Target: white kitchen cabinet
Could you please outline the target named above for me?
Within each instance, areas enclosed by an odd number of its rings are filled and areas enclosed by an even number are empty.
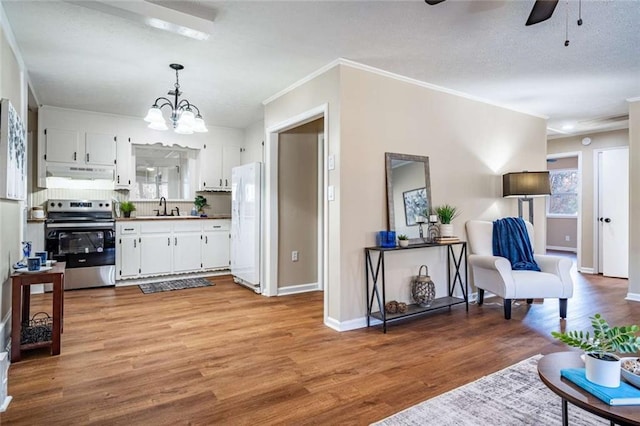
[[[116,229],[118,243],[116,257],[116,269],[118,273],[118,279],[124,279],[197,272],[208,270],[228,269],[230,257],[230,219],[180,219],[158,220],[145,220],[118,221]]]
[[[201,221],[194,219],[188,220],[177,220],[173,222],[173,272],[178,273],[196,271],[201,268],[201,261],[200,248],[202,236],[202,226]]]
[[[117,137],[116,150],[115,189],[131,189],[133,179],[132,154],[131,138],[119,136]]]
[[[112,134],[85,132],[85,151],[84,160],[86,164],[91,165],[113,166],[116,162],[116,137]]]
[[[138,224],[130,222],[117,223],[116,232],[116,238],[117,242],[116,251],[116,263],[117,279],[137,277],[140,272],[140,243],[138,234],[139,228]]]
[[[117,273],[118,279],[125,278],[136,277],[140,272],[140,260],[139,237],[136,235],[128,235],[118,238],[117,255],[118,262],[117,269]]]
[[[231,169],[240,164],[240,147],[231,145],[225,145],[205,144],[200,152],[199,161],[200,176],[199,183],[199,190],[203,191],[206,190],[231,191]]]
[[[47,162],[52,162],[73,163],[77,162],[80,149],[80,133],[76,130],[71,130],[52,128],[48,128],[44,130],[45,141],[45,145],[44,149],[45,153],[44,158]]]
[[[203,235],[201,251],[202,255],[202,265],[203,269],[229,268],[230,262],[230,220],[210,220],[203,226]]]
[[[222,187],[226,190],[231,191],[231,176],[232,168],[240,165],[240,159],[241,151],[239,147],[231,146],[222,146],[222,178],[224,186]]]

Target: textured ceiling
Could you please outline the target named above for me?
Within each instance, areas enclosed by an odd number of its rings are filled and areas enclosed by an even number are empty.
[[[321,67],[340,57],[468,94],[515,109],[549,117],[548,127],[559,130],[567,123],[578,123],[573,133],[620,126],[629,110],[626,99],[640,96],[640,0],[582,1],[583,26],[577,27],[578,1],[560,2],[552,18],[542,24],[524,27],[533,1],[473,1],[449,0],[433,7],[419,1],[356,1],[232,2],[194,1],[152,2],[213,21],[211,38],[202,42],[157,29],[135,21],[82,6],[81,2],[41,1],[2,1],[3,6],[26,64],[35,94],[41,104],[143,117],[153,100],[172,88],[174,76],[167,64],[177,62],[186,65],[180,76],[184,96],[199,107],[208,124],[243,128],[263,118],[261,102]],[[567,6],[569,11],[569,47],[564,47]]]

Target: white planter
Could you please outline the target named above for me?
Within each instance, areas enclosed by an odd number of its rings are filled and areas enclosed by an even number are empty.
[[[618,358],[616,361],[599,359],[587,354],[585,356],[586,378],[593,383],[606,387],[617,388],[620,384],[621,366],[621,362]]]
[[[449,237],[454,236],[453,231],[453,225],[451,224],[440,224],[439,226],[440,232],[440,236],[443,237]]]
[[[398,243],[400,247],[407,247],[409,244],[409,240],[398,240]]]

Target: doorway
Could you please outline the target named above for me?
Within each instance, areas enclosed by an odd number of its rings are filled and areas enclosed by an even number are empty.
[[[324,290],[324,319],[328,314],[328,293],[325,281],[328,271],[327,255],[328,245],[328,223],[327,188],[328,177],[325,169],[327,164],[328,142],[327,134],[328,124],[328,105],[324,104],[267,128],[265,143],[265,202],[263,206],[264,230],[263,263],[264,267],[263,271],[264,295],[273,296],[297,293],[307,291]],[[312,249],[302,253],[284,240],[288,238],[295,244],[301,240],[294,234],[286,235],[279,229],[288,225],[287,216],[290,212],[284,201],[287,191],[279,185],[283,179],[292,180],[280,172],[288,169],[284,162],[295,162],[295,159],[287,159],[289,148],[296,152],[297,147],[291,146],[287,147],[288,133],[295,133],[297,128],[303,128],[307,124],[318,129],[315,135],[315,143],[308,137],[308,144],[316,150],[315,179],[312,180],[316,186],[306,185],[314,196],[301,198],[307,199],[306,216],[315,218],[305,224],[303,219],[305,236],[315,241],[315,260]],[[301,261],[303,256],[315,263],[316,281],[306,282],[280,286],[280,281],[287,273],[281,275],[280,270]],[[294,251],[297,251],[298,262],[294,261]],[[304,155],[311,155],[310,149]],[[282,182],[286,185],[293,182]],[[315,203],[311,200],[315,195]],[[284,148],[281,152],[281,144]]]
[[[552,195],[548,198],[546,208],[547,234],[547,250],[576,253],[576,263],[579,269],[582,264],[582,163],[582,152],[568,152],[566,153],[547,155],[547,165],[550,175]]]
[[[594,203],[595,211],[594,235],[596,236],[594,255],[594,263],[597,267],[596,273],[600,273],[606,276],[622,278],[628,278],[629,246],[629,150],[626,146],[621,148],[605,149],[594,151],[595,191],[596,202]]]

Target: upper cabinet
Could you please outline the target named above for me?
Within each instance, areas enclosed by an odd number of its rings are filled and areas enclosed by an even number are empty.
[[[134,179],[134,171],[133,173],[134,166],[132,163],[132,149],[131,138],[127,137],[118,137],[116,145],[116,160],[115,181],[114,185],[116,189],[130,189]]]
[[[64,163],[77,162],[78,158],[78,153],[80,148],[79,139],[79,132],[76,130],[69,130],[52,128],[44,129],[45,141],[45,151],[44,160],[51,162],[59,162]]]
[[[231,172],[232,168],[240,165],[240,156],[241,150],[240,146],[226,145],[205,144],[200,153],[199,160],[200,177],[198,190],[203,191],[231,191]]]
[[[86,132],[85,135],[85,160],[86,164],[112,166],[116,164],[116,149],[117,137],[113,134],[94,133]]]
[[[113,166],[116,162],[116,136],[112,134],[107,134],[84,132],[77,130],[50,128],[44,129],[45,141],[45,153],[44,160],[48,162],[82,164],[90,165]],[[84,139],[84,145],[80,143],[81,138]]]

